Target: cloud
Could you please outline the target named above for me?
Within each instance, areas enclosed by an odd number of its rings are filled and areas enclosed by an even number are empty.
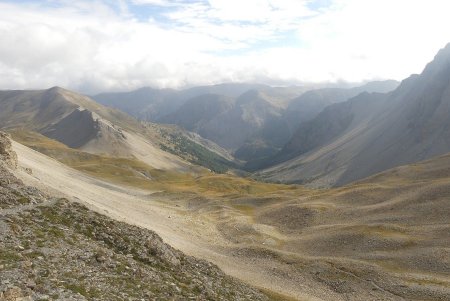
[[[422,1],[354,0],[306,1],[296,0],[201,1],[139,0],[119,1],[105,0],[79,1],[30,1],[26,4],[13,2],[0,2],[0,89],[42,88],[58,85],[89,93],[110,90],[128,90],[144,86],[175,87],[231,81],[247,81],[276,82],[289,84],[307,81],[355,81],[386,78],[401,79],[414,72],[420,72],[427,61],[431,60],[436,51],[450,41],[450,34],[445,29],[450,27],[447,1],[436,0]]]
[[[172,2],[171,1],[163,0],[132,0],[132,3],[136,5],[153,5],[166,6],[170,6]]]

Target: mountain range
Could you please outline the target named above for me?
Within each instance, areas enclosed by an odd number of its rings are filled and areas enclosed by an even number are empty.
[[[0,93],[0,126],[5,128],[24,127],[61,142],[67,146],[89,152],[125,157],[135,157],[156,168],[169,168],[175,170],[189,170],[192,162],[222,172],[241,169],[252,172],[256,178],[276,182],[305,184],[318,187],[340,186],[396,166],[420,161],[450,151],[446,118],[448,110],[449,50],[448,46],[441,50],[420,75],[413,75],[399,84],[394,81],[371,82],[359,87],[347,88],[322,88],[309,90],[305,87],[274,88],[262,85],[242,84],[226,84],[192,88],[185,90],[143,89],[127,93],[99,94],[95,98],[106,104],[119,107],[132,114],[150,112],[158,123],[137,120],[121,111],[103,106],[84,96],[59,88],[42,91],[5,91]]]
[[[413,75],[399,83],[392,81],[373,82],[357,87],[325,87],[321,85],[279,88],[250,84],[227,84],[178,90],[144,88],[134,92],[102,94],[93,98],[58,87],[42,90],[0,90],[0,129],[0,151],[0,300],[245,300],[323,300],[327,301],[392,300],[450,300],[450,201],[450,44],[441,50],[419,75]]]
[[[175,124],[216,143],[230,152],[239,160],[244,163],[244,169],[255,170],[267,159],[276,154],[289,140],[300,123],[312,119],[323,109],[330,104],[344,101],[362,92],[386,92],[392,90],[399,84],[395,81],[381,81],[366,84],[362,86],[350,88],[323,88],[311,85],[287,87],[272,87],[261,85],[237,84],[226,84],[193,88],[179,91],[169,90],[142,89],[127,93],[119,93],[101,94],[93,97],[98,101],[106,105],[121,109],[138,118],[155,121],[161,123]],[[150,111],[154,112],[149,115],[143,116]]]
[[[345,102],[332,105],[326,108],[312,120],[301,124],[291,139],[272,160],[280,163],[259,173],[265,179],[286,182],[307,183],[317,186],[343,185],[396,166],[421,161],[450,151],[449,129],[450,97],[450,45],[446,45],[426,67],[420,75],[413,75],[403,81],[398,88],[389,93],[363,93]]]

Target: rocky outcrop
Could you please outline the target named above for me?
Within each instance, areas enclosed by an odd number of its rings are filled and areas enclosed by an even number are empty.
[[[3,132],[0,132],[0,162],[2,162],[8,166],[10,168],[16,169],[18,163],[17,159],[17,155],[12,149],[12,145],[11,140],[9,135]]]

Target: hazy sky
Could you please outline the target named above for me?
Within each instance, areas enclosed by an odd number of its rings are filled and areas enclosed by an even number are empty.
[[[302,82],[355,81],[392,78],[401,80],[412,73],[419,73],[436,52],[450,41],[450,1],[444,0],[197,0],[106,0],[88,1],[80,0],[0,1],[0,89],[33,88],[44,88],[57,85],[89,93],[110,90],[128,90],[142,86],[165,87],[180,87],[191,85],[246,81],[273,84],[294,84]]]

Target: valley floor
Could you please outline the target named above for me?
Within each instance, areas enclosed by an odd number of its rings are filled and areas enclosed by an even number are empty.
[[[46,193],[80,202],[101,213],[123,222],[153,230],[162,237],[165,242],[187,254],[210,261],[218,265],[224,272],[286,300],[450,300],[450,230],[449,213],[450,181],[420,187],[420,192],[411,186],[393,190],[389,183],[377,184],[378,190],[362,183],[350,192],[344,188],[331,191],[297,192],[259,196],[208,197],[192,193],[172,193],[131,188],[109,183],[84,174],[15,142],[13,146],[18,155],[20,168],[16,175],[28,185],[37,187]],[[426,197],[433,211],[434,221],[426,220],[430,213],[415,196]],[[412,205],[408,204],[401,214],[397,214],[400,207],[405,204],[407,194],[411,194]],[[423,215],[416,216],[422,210]]]

